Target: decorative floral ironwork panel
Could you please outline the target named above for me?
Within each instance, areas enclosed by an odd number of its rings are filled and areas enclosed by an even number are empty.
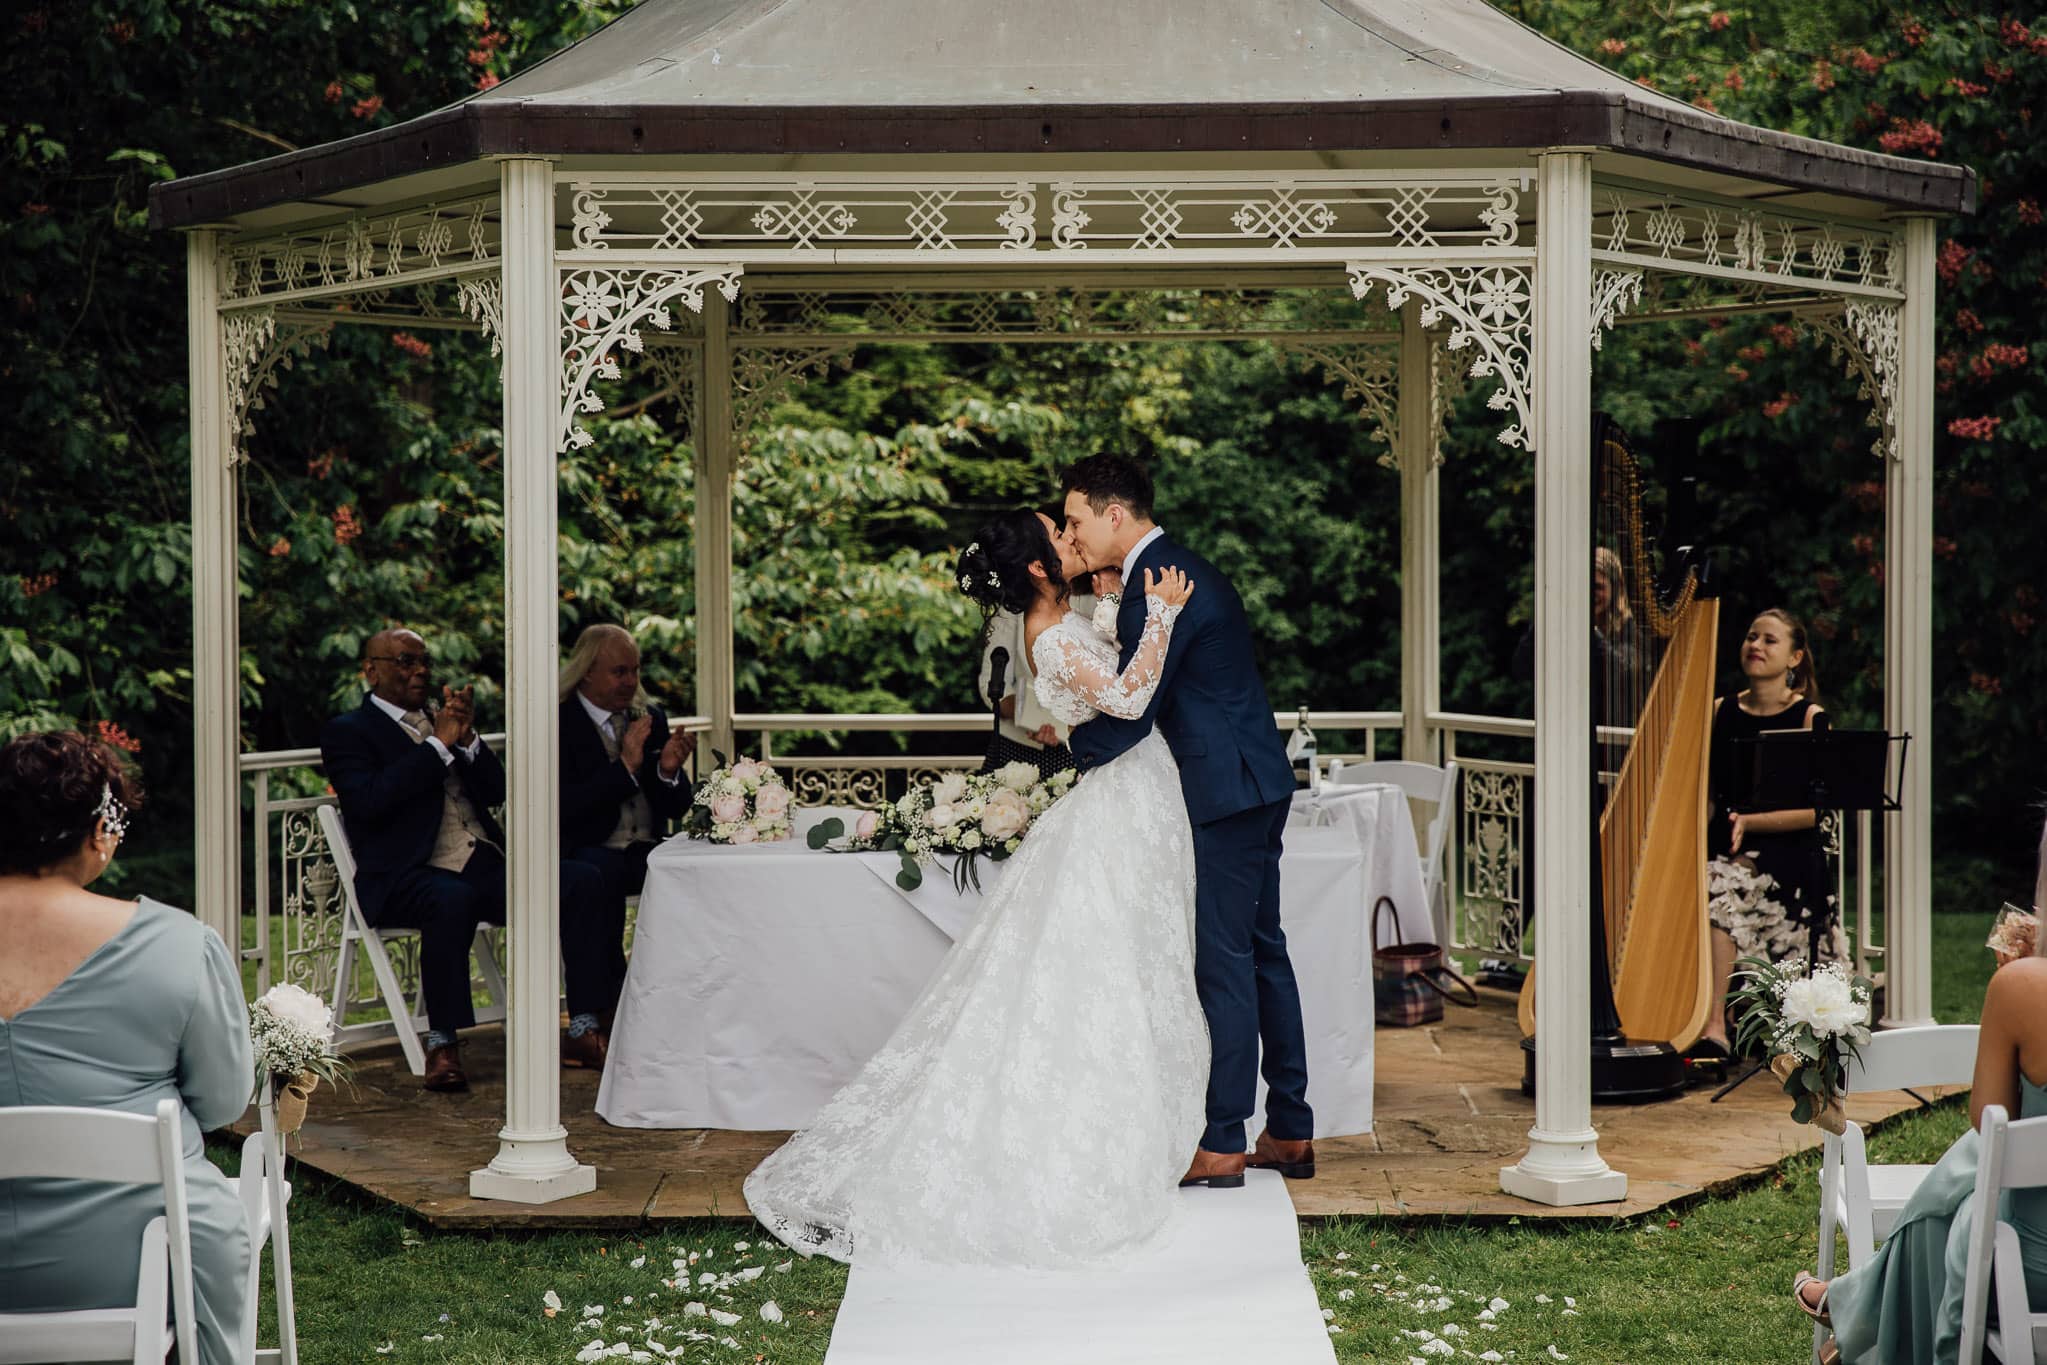
[[[1460,931],[1456,936],[1459,946],[1512,957],[1523,957],[1525,798],[1527,779],[1519,770],[1459,757],[1463,793],[1459,824],[1459,855]]]

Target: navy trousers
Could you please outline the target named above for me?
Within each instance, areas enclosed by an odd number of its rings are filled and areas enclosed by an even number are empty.
[[[583,846],[566,853],[564,862],[589,867],[597,877],[595,892],[576,908],[580,927],[603,955],[603,1005],[591,1012],[602,1014],[615,1009],[626,976],[627,962],[623,947],[627,898],[640,892],[644,885],[648,856],[656,845],[645,841],[620,850],[602,846]],[[564,901],[565,922],[569,909]]]
[[[1225,1154],[1247,1150],[1246,1123],[1254,1111],[1262,1045],[1262,1071],[1267,1084],[1266,1125],[1273,1138],[1295,1142],[1313,1137],[1313,1115],[1306,1098],[1307,1070],[1299,993],[1280,921],[1280,853],[1290,801],[1280,801],[1193,827],[1197,875],[1196,984],[1211,1036],[1212,1052],[1202,1149]]]
[[[477,927],[484,923],[503,925],[506,920],[506,869],[502,855],[487,845],[478,845],[460,874],[422,865],[405,874],[393,888],[376,921],[377,927],[409,927],[421,930],[420,973],[430,1029],[450,1033],[475,1023],[470,970],[470,945]],[[565,859],[561,864],[561,950],[570,1014],[605,1011],[616,1003],[617,985],[605,996],[610,970],[606,949],[580,920],[580,909],[602,896],[601,878],[592,867]],[[612,955],[621,953],[622,925],[609,944]]]

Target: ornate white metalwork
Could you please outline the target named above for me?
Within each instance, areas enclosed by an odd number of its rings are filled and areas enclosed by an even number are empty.
[[[1377,463],[1386,468],[1398,468],[1398,434],[1399,344],[1397,336],[1390,343],[1308,343],[1283,339],[1274,343],[1281,354],[1302,367],[1320,366],[1327,378],[1343,382],[1342,398],[1358,402],[1361,415],[1378,427],[1378,437],[1385,442],[1388,450],[1377,457]]]
[[[479,276],[458,280],[457,285],[458,301],[464,312],[479,323],[484,334],[490,341],[491,355],[501,354],[503,333],[501,280],[495,276]]]
[[[1620,315],[1642,300],[1646,272],[1640,269],[1618,267],[1595,267],[1592,273],[1592,317],[1590,343],[1594,350],[1602,350],[1605,333]]]
[[[586,268],[561,271],[561,400],[558,450],[587,446],[594,439],[581,424],[578,415],[603,411],[603,403],[590,390],[596,379],[615,380],[622,375],[616,352],[621,349],[640,355],[645,349],[640,327],[649,322],[665,331],[674,327],[670,306],[678,301],[692,312],[701,311],[704,288],[715,285],[728,301],[737,298],[741,266],[730,264],[687,268]]]
[[[1439,467],[1445,463],[1444,451],[1448,443],[1448,425],[1451,408],[1467,390],[1467,374],[1464,366],[1446,344],[1446,337],[1440,332],[1431,332],[1429,336],[1431,363],[1430,407],[1434,464]]]
[[[727,254],[748,248],[796,251],[851,247],[949,251],[969,247],[1028,250],[1036,244],[1036,195],[1031,185],[1008,178],[893,179],[873,176],[805,177],[800,183],[749,175],[692,177],[684,182],[628,177],[574,177],[571,183],[572,239],[575,250],[712,251]]]
[[[648,402],[668,399],[675,404],[680,419],[682,436],[693,437],[698,428],[700,419],[699,395],[700,347],[697,342],[685,339],[647,337],[644,354],[644,369],[652,375],[656,387]]]
[[[944,255],[976,250],[989,253],[1178,252],[1199,248],[1244,252],[1260,250],[1511,249],[1521,245],[1520,199],[1530,182],[1527,170],[1507,169],[1424,174],[1311,172],[1248,176],[1216,172],[1137,180],[1112,173],[1077,174],[1044,181],[964,172],[943,177],[854,173],[780,177],[763,174],[708,174],[682,179],[639,173],[564,176],[571,193],[573,252],[704,253],[745,261],[755,253],[858,252],[868,256]],[[1040,204],[1049,206],[1049,237],[1040,237]]]
[[[441,204],[431,204],[391,214],[357,215],[311,230],[228,241],[221,256],[222,308],[253,300],[313,296],[367,286],[438,277],[474,269],[494,260],[499,246],[495,195]]]
[[[1459,884],[1464,925],[1457,939],[1463,946],[1511,957],[1522,957],[1524,891],[1524,800],[1526,777],[1518,770],[1473,761],[1459,756],[1464,796],[1461,813],[1461,860]]]
[[[1811,313],[1802,319],[1830,343],[1832,354],[1859,383],[1859,396],[1872,404],[1867,421],[1880,432],[1870,449],[1885,460],[1901,459],[1895,415],[1901,367],[1902,304],[1850,298],[1838,315]]]
[[[325,320],[278,319],[275,307],[267,306],[230,312],[223,316],[222,343],[228,403],[227,426],[231,464],[238,465],[246,459],[247,439],[255,430],[249,414],[265,407],[265,391],[277,387],[279,370],[288,370],[314,347],[328,344],[333,322]]]
[[[1594,258],[1604,263],[1755,279],[1781,286],[1832,286],[1836,292],[1896,295],[1900,287],[1900,243],[1896,233],[1871,223],[1775,209],[1766,211],[1740,201],[1701,195],[1679,197],[1664,187],[1601,181],[1598,206],[1605,222],[1595,230],[1600,246]]]
[[[1412,295],[1421,301],[1421,325],[1432,328],[1447,316],[1453,322],[1443,345],[1453,353],[1477,347],[1467,371],[1472,378],[1496,377],[1502,385],[1489,401],[1492,410],[1512,413],[1514,419],[1497,437],[1504,445],[1532,450],[1532,269],[1523,265],[1498,263],[1437,267],[1406,267],[1354,260],[1348,266],[1353,294],[1362,300],[1376,282],[1384,282],[1388,306],[1397,309]]]
[[[789,776],[794,801],[797,806],[849,806],[862,809],[879,810],[888,804],[886,772],[883,768],[828,768],[794,767]],[[792,764],[789,758],[781,758],[776,761],[785,766]]]
[[[734,435],[742,450],[750,443],[750,435],[767,411],[813,377],[822,377],[834,363],[842,370],[849,369],[857,340],[850,338],[844,341],[790,344],[742,344],[733,346],[732,405]]]

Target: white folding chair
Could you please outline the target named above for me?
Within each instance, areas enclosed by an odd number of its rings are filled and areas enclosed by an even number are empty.
[[[262,1254],[272,1234],[271,1206],[266,1187],[271,1151],[268,1135],[260,1129],[247,1137],[243,1143],[237,1188],[250,1236],[251,1261],[245,1295],[245,1310],[239,1359],[247,1365],[259,1365],[281,1358],[280,1349],[258,1350],[256,1343],[262,1261]],[[282,1200],[287,1206],[293,1192],[289,1182],[280,1182]]]
[[[341,942],[330,1004],[336,1024],[335,1041],[339,1047],[395,1033],[412,1074],[424,1075],[426,1057],[419,1035],[427,1029],[423,989],[417,1002],[408,1002],[384,944],[419,934],[414,928],[371,929],[363,916],[355,892],[355,864],[338,805],[328,804],[317,808],[318,821],[337,872],[342,904]],[[471,948],[491,1004],[475,1013],[478,1024],[504,1020],[507,990],[485,926],[479,925]],[[390,1016],[389,1022],[346,1023],[346,1013],[353,987],[357,945],[369,960],[381,998]]]
[[[1420,834],[1423,887],[1439,945],[1451,942],[1445,861],[1449,830],[1454,821],[1458,766],[1454,760],[1441,766],[1409,761],[1375,761],[1349,765],[1338,759],[1331,762],[1326,781],[1334,785],[1390,784],[1398,787],[1410,801],[1428,803],[1431,815]]]
[[[164,1098],[151,1116],[77,1107],[0,1107],[0,1179],[52,1178],[159,1187],[166,1211],[145,1224],[139,1243],[134,1307],[38,1313],[0,1313],[0,1363],[114,1361],[161,1364],[175,1343],[179,1361],[197,1361],[194,1297],[179,1102]]]
[[[1979,1126],[1979,1159],[1963,1297],[1959,1365],[1980,1365],[1986,1346],[2005,1365],[2032,1365],[2039,1353],[2047,1350],[2047,1313],[2032,1312],[2016,1228],[1998,1216],[2002,1192],[2047,1186],[2047,1117],[2011,1121],[2001,1105],[1985,1106]],[[1989,1328],[1986,1311],[1994,1283],[1999,1325]]]
[[[1932,1167],[1921,1164],[1871,1165],[1867,1159],[1865,1135],[1859,1124],[1849,1121],[1843,1134],[1823,1137],[1819,1213],[1818,1279],[1833,1278],[1836,1232],[1846,1235],[1849,1268],[1859,1267],[1872,1257],[1877,1244],[1887,1237],[1901,1209]],[[1876,1032],[1847,1069],[1845,1094],[1972,1084],[1979,1028],[1975,1025],[1935,1025]],[[1815,1359],[1825,1336],[1823,1328],[1814,1330]]]

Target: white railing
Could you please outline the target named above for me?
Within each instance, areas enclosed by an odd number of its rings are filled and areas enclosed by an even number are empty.
[[[1435,711],[1427,716],[1444,758],[1459,762],[1461,788],[1446,869],[1454,950],[1473,956],[1529,961],[1526,840],[1533,774],[1534,722],[1526,719]],[[322,765],[317,748],[244,754],[239,767],[253,785],[254,933],[242,956],[256,965],[258,991],[279,978],[326,996],[338,958],[340,888],[313,810],[333,797],[305,790]],[[913,783],[981,762],[979,741],[961,744],[959,753],[790,753],[790,737],[894,734],[905,740],[924,734],[976,735],[990,724],[985,713],[821,714],[741,713],[733,727],[760,756],[785,770],[798,805],[880,806]],[[1856,899],[1852,942],[1860,971],[1881,960],[1883,948],[1872,941],[1871,821],[1865,812],[1850,823],[1833,819],[1828,832],[1842,905],[1846,907],[1851,865]],[[1404,720],[1399,712],[1309,711],[1308,723],[1322,733],[1363,734],[1363,744],[1353,753],[1322,752],[1320,759],[1358,763],[1376,758],[1382,734],[1399,738]],[[713,725],[707,716],[672,719],[672,727],[702,733]],[[409,989],[417,964],[402,951],[393,962]],[[1622,746],[1632,739],[1632,730],[1601,727],[1599,737]],[[353,995],[372,1008],[378,996],[366,975]],[[1275,712],[1275,727],[1290,731],[1299,712]],[[279,794],[276,781],[285,772],[300,775]],[[483,736],[494,749],[503,747],[503,734]],[[1854,831],[1852,860],[1842,834]]]

